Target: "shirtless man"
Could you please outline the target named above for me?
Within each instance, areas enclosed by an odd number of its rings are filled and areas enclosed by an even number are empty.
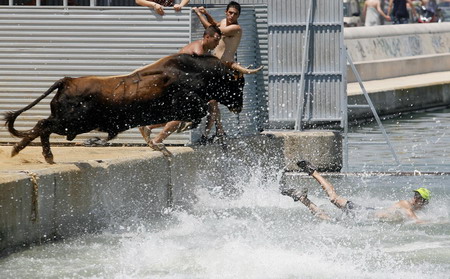
[[[182,0],[180,4],[174,4],[174,0],[135,0],[136,4],[141,5],[139,6],[144,6],[155,9],[153,10],[160,15],[165,15],[163,7],[166,7],[173,6],[175,11],[179,12],[180,11],[182,7],[186,6],[190,1],[191,0]]]
[[[222,33],[222,38],[213,54],[226,63],[230,63],[234,69],[240,65],[235,62],[235,55],[241,40],[242,34],[242,29],[238,22],[238,19],[241,13],[241,8],[240,4],[234,1],[232,1],[227,5],[225,13],[226,17],[219,22],[215,21],[214,19],[207,11],[204,7],[194,8],[193,9],[203,26],[207,28],[212,25],[219,27]],[[220,112],[217,100],[211,100],[209,103],[208,113],[205,131],[200,141],[202,143],[206,143],[208,135],[214,123],[216,123],[216,136],[223,139],[225,134],[220,117]]]
[[[395,220],[399,217],[405,217],[419,223],[424,222],[419,219],[415,213],[418,210],[422,209],[430,201],[431,192],[425,188],[419,188],[413,191],[415,192],[414,197],[410,200],[400,200],[387,209],[375,210],[372,208],[365,208],[368,210],[374,210],[373,217],[383,220]],[[320,174],[313,165],[306,161],[300,161],[296,163],[300,169],[310,175],[318,181],[328,196],[331,202],[336,206],[346,212],[350,212],[352,210],[364,209],[363,207],[359,206],[337,194],[332,184],[323,177]],[[332,218],[308,199],[306,190],[300,190],[290,189],[282,192],[282,194],[292,197],[295,201],[299,201],[309,208],[312,213],[323,220],[330,220]]]
[[[365,26],[374,26],[379,25],[381,24],[380,19],[380,15],[387,20],[389,21],[392,19],[388,16],[387,16],[381,8],[381,5],[380,0],[366,0],[364,6],[363,12],[363,16],[365,19]]]
[[[170,122],[151,125],[147,126],[139,127],[140,132],[148,144],[155,150],[160,151],[167,155],[171,154],[164,146],[162,142],[171,134],[176,131],[181,132],[186,130],[190,128],[191,122],[175,121],[170,121]],[[208,53],[212,50],[217,47],[222,36],[221,31],[217,26],[211,26],[205,29],[202,39],[193,42],[187,45],[181,49],[178,53],[183,54],[199,55],[203,55]],[[151,129],[163,127],[165,128],[152,140],[150,138]]]

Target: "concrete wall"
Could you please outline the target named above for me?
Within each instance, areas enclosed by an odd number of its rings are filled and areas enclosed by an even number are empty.
[[[369,27],[346,28],[344,31],[344,39],[348,52],[352,59],[363,81],[389,78],[450,70],[450,23],[441,23],[437,24],[418,24],[396,25],[389,25]],[[348,67],[347,82],[355,82],[356,80],[350,68]]]
[[[415,87],[383,90],[369,93],[370,98],[374,105],[376,110],[379,115],[390,115],[410,111],[417,111],[431,108],[449,106],[450,104],[450,83],[445,84],[441,84],[427,85],[419,87]],[[349,119],[363,119],[372,118],[373,114],[369,108],[351,108],[348,112]],[[363,94],[353,94],[348,96],[348,100],[349,104],[367,104],[367,103]]]
[[[16,171],[0,172],[0,255],[5,254],[13,249],[35,242],[43,242],[93,231],[116,224],[136,224],[136,220],[143,219],[157,220],[167,206],[188,207],[195,203],[195,191],[200,188],[212,189],[220,187],[227,191],[232,191],[237,182],[249,180],[255,171],[260,171],[269,179],[275,179],[286,166],[290,171],[296,168],[294,162],[300,158],[311,160],[325,170],[339,170],[342,164],[341,137],[339,133],[321,132],[278,133],[274,132],[258,136],[231,140],[225,150],[218,145],[170,148],[175,155],[170,161],[159,152],[150,152],[150,156],[127,156],[124,148],[124,157],[120,159],[104,159],[100,156],[95,160],[61,164],[51,166],[43,164],[41,169],[30,171]],[[80,147],[80,152],[89,152],[89,150]]]

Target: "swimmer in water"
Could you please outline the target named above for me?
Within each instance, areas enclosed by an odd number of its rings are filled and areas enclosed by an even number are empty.
[[[417,223],[423,223],[424,221],[418,218],[415,212],[424,208],[424,206],[428,204],[432,193],[427,188],[419,188],[414,191],[414,197],[410,200],[401,200],[397,202],[390,207],[376,211],[374,208],[365,208],[354,203],[338,195],[337,194],[332,184],[323,177],[320,174],[312,164],[306,161],[299,161],[297,164],[300,170],[307,173],[318,181],[332,203],[337,207],[347,213],[351,212],[353,210],[361,210],[359,209],[375,210],[372,216],[381,220],[398,220],[399,216],[403,219],[409,219],[414,221]],[[321,209],[308,199],[307,193],[307,189],[300,190],[292,189],[282,191],[282,194],[292,197],[296,201],[300,201],[316,216],[324,220],[331,220],[332,218]]]

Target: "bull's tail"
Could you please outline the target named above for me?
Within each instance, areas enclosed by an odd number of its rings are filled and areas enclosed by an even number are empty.
[[[56,89],[60,89],[64,83],[64,79],[60,79],[60,80],[54,83],[49,89],[33,102],[22,109],[21,109],[17,111],[11,111],[4,113],[5,126],[7,126],[10,133],[12,135],[16,137],[23,138],[27,136],[30,132],[32,130],[24,131],[19,131],[14,128],[14,123],[17,117],[24,112],[28,110],[34,106],[51,93]]]

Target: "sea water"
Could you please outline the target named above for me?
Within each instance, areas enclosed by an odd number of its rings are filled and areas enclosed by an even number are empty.
[[[100,233],[71,238],[58,242],[30,247],[0,260],[0,278],[450,278],[450,175],[417,175],[427,171],[450,171],[448,128],[450,124],[450,110],[408,115],[383,122],[403,165],[396,167],[388,151],[379,146],[359,146],[349,149],[351,171],[361,171],[359,175],[329,177],[339,194],[349,198],[356,203],[376,207],[388,206],[400,199],[412,198],[412,189],[425,186],[432,191],[432,199],[426,209],[417,215],[428,222],[420,225],[410,221],[381,222],[367,217],[350,218],[331,205],[316,182],[307,177],[300,182],[310,188],[309,197],[336,220],[326,223],[313,217],[303,205],[279,194],[279,174],[270,180],[258,169],[249,170],[231,185],[225,185],[222,193],[230,193],[225,187],[232,187],[237,190],[233,196],[222,195],[220,189],[210,190],[207,181],[199,181],[196,190],[197,199],[189,206],[163,211],[161,217],[153,220],[118,221]],[[379,136],[376,125],[365,125],[352,130],[351,136],[365,140]],[[399,170],[417,172],[415,176],[373,175],[374,171]]]

